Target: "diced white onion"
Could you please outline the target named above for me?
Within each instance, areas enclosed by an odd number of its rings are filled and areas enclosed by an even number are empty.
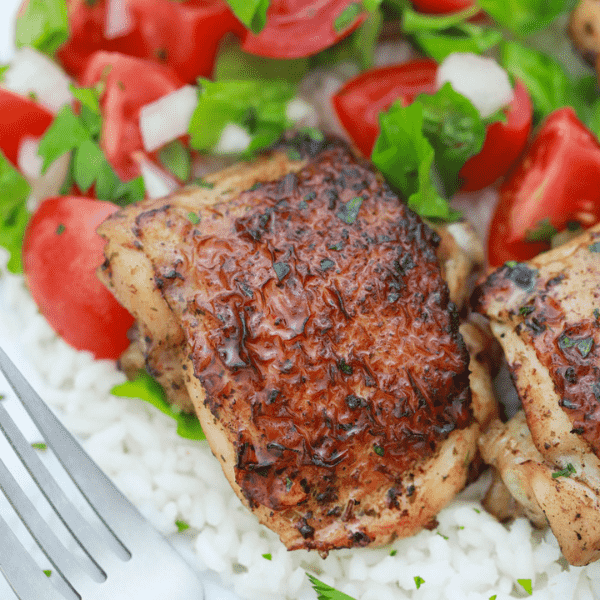
[[[148,197],[152,199],[157,199],[167,196],[180,187],[176,180],[149,160],[141,153],[135,153],[133,157],[139,165]]]
[[[151,152],[187,133],[190,121],[197,103],[197,89],[193,86],[187,85],[141,108],[139,121],[142,138],[145,150]]]
[[[438,88],[442,87],[444,83],[450,82],[454,90],[468,98],[479,111],[483,118],[489,117],[512,101],[514,93],[507,72],[492,59],[469,53],[453,53],[446,58],[439,67],[437,72],[436,81]]]
[[[242,152],[247,149],[251,141],[251,137],[245,129],[234,123],[228,123],[223,129],[219,140],[214,149],[215,152],[225,154]]]
[[[304,126],[313,127],[318,126],[319,118],[315,109],[311,104],[300,98],[296,97],[289,102],[286,107],[286,116],[289,120]]]
[[[36,95],[39,102],[53,112],[57,112],[62,106],[71,102],[73,98],[69,88],[71,81],[58,65],[45,55],[29,47],[23,47],[15,52],[10,68],[5,72],[3,87],[25,96],[32,92]]]
[[[32,188],[27,205],[32,212],[42,200],[58,194],[64,182],[68,172],[70,158],[71,154],[67,153],[52,163],[42,176],[41,171],[43,161],[38,154],[39,139],[29,137],[25,137],[20,145],[17,160],[17,166]]]
[[[107,39],[112,39],[123,36],[130,32],[133,26],[133,23],[129,9],[127,0],[108,0],[106,7],[105,20],[105,29],[104,34]]]

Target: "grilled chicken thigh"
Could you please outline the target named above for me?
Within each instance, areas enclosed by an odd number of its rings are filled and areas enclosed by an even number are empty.
[[[508,263],[489,276],[476,295],[479,307],[491,320],[492,331],[504,349],[524,411],[507,424],[496,423],[481,439],[480,447],[485,460],[496,467],[512,494],[538,523],[547,519],[557,538],[568,561],[579,566],[600,558],[600,226],[596,226],[567,244],[541,255],[526,263]]]
[[[469,384],[469,357],[436,253],[441,238],[401,203],[371,168],[358,161],[343,144],[305,142],[294,148],[295,160],[284,149],[211,177],[214,189],[191,187],[165,199],[140,203],[117,212],[98,230],[108,240],[101,278],[137,319],[138,339],[148,362],[183,404],[188,392],[213,450],[236,493],[264,524],[277,532],[288,549],[307,548],[320,550],[383,543],[430,525],[438,511],[463,487],[481,428],[474,417]],[[488,420],[494,409],[484,384],[476,392],[475,413]],[[482,340],[475,326],[464,325],[471,348],[481,348]],[[452,258],[447,239],[444,267],[462,273]]]

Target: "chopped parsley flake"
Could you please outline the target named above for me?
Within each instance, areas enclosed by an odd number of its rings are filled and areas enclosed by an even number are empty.
[[[571,474],[575,474],[576,470],[575,469],[571,463],[568,463],[566,468],[562,469],[551,474],[554,479],[561,477],[570,477]]]
[[[289,492],[291,489],[293,484],[292,480],[288,477],[286,477],[286,492]]]
[[[293,161],[297,161],[302,160],[302,157],[300,153],[297,149],[291,148],[287,150],[287,154],[288,158]]]
[[[290,266],[286,263],[282,262],[278,262],[273,264],[274,269],[279,281],[282,281],[285,277],[290,271]]]
[[[272,557],[271,553],[264,553],[263,555],[262,553],[262,557],[269,561],[272,560]]]
[[[532,595],[533,591],[532,586],[532,580],[530,579],[518,579],[517,581],[529,595]]]
[[[415,576],[414,579],[416,586],[417,590],[418,589],[422,586],[421,585],[425,583],[425,581],[422,577],[418,576]]]
[[[61,235],[65,230],[66,229],[64,223],[63,225],[62,223],[57,226],[56,233],[57,235]]]
[[[311,583],[313,588],[317,594],[317,600],[355,600],[351,596],[339,591],[319,580],[310,573],[306,573]]]
[[[341,251],[344,247],[344,243],[341,241],[335,244],[329,245],[328,248],[330,250],[337,251]]]
[[[37,450],[44,451],[48,448],[46,443],[40,442],[35,442],[31,444],[31,447]]]
[[[188,214],[188,219],[195,225],[199,224],[200,220],[200,218],[197,213],[191,212],[189,213]]]
[[[185,531],[190,528],[190,525],[186,522],[182,520],[176,520],[175,523],[179,533]]]
[[[376,444],[373,447],[374,451],[377,455],[381,457],[384,456],[385,452],[383,447]]]
[[[345,360],[341,359],[339,363],[339,369],[345,374],[349,375],[353,374],[353,369],[351,365],[347,364]]]
[[[497,595],[495,594],[488,599],[490,600],[495,600],[497,599]]]
[[[520,307],[519,311],[519,315],[526,316],[532,313],[535,309],[534,307],[529,305],[530,306],[524,306]]]
[[[214,187],[214,183],[209,182],[202,178],[198,178],[193,182],[196,186],[208,189],[213,189]]]
[[[53,572],[49,569],[45,569],[47,570],[43,570],[43,573],[48,577],[50,577],[52,573]]]
[[[594,318],[597,320],[600,319],[600,309],[596,308],[593,311]]]
[[[445,540],[449,540],[449,537],[445,535],[438,531],[436,533]]]
[[[589,251],[595,253],[599,253],[600,251],[600,241],[598,242],[596,242],[588,246]]]
[[[517,261],[507,261],[505,264],[508,268],[513,269],[518,265]]]
[[[390,556],[396,556],[397,552],[397,550],[396,549],[392,549],[390,552]]]
[[[320,268],[322,271],[326,271],[330,269],[335,266],[335,264],[332,260],[326,259],[325,259],[320,262]]]
[[[474,510],[477,514],[481,514],[481,510],[477,508],[474,508]]]
[[[573,348],[577,349],[583,358],[586,358],[592,350],[594,343],[594,341],[592,337],[580,339],[573,339],[564,333],[559,337],[558,342],[559,347],[562,350]]]
[[[325,137],[322,131],[316,128],[312,127],[303,127],[299,133],[304,134],[314,141],[320,142],[324,141]]]
[[[337,213],[337,217],[343,221],[348,224],[353,224],[356,220],[361,206],[363,202],[363,197],[355,197],[343,206],[342,210]]]

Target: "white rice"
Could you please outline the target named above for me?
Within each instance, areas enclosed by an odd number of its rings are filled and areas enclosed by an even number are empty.
[[[25,288],[22,277],[3,274],[0,289],[0,343],[9,351],[33,384],[98,463],[149,520],[176,543],[209,582],[207,599],[236,598],[224,589],[231,589],[241,598],[251,600],[313,600],[317,597],[305,574],[306,570],[357,600],[487,600],[494,595],[500,600],[527,596],[518,579],[532,579],[535,600],[590,600],[600,597],[600,563],[581,568],[567,567],[552,533],[534,532],[528,522],[521,518],[506,528],[485,512],[478,501],[486,485],[486,478],[466,490],[453,504],[439,514],[437,528],[382,548],[333,551],[326,560],[306,551],[288,552],[272,532],[260,525],[235,496],[206,442],[193,442],[176,436],[174,421],[142,401],[111,396],[108,390],[125,379],[111,361],[95,361],[88,353],[75,351],[55,336],[39,313]],[[14,597],[5,582],[0,580],[0,598],[10,600]],[[177,534],[176,520],[183,520],[191,526],[185,533]],[[25,428],[32,442],[40,439],[31,425]],[[424,581],[418,590],[414,579],[420,576]],[[1,515],[11,509],[0,504]],[[0,391],[7,392],[9,387],[0,383]]]

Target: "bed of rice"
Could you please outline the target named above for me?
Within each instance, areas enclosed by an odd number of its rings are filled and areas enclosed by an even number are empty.
[[[482,510],[478,500],[486,482],[475,484],[439,515],[437,528],[384,548],[334,551],[326,559],[305,551],[288,552],[273,533],[260,525],[235,496],[205,442],[194,442],[177,437],[173,421],[145,402],[111,396],[110,389],[125,378],[110,361],[94,361],[89,354],[75,351],[55,336],[29,297],[21,277],[4,273],[0,281],[0,341],[12,354],[33,384],[98,463],[148,519],[177,544],[209,581],[221,581],[243,599],[270,600],[307,600],[317,598],[305,575],[306,570],[357,600],[486,600],[495,595],[498,600],[528,596],[518,581],[530,579],[534,585],[532,598],[554,600],[592,600],[600,597],[600,563],[583,568],[566,567],[552,533],[534,532],[526,520],[520,519],[505,528]],[[207,600],[223,600],[228,593],[212,587]],[[14,597],[3,582],[0,598],[8,600]],[[177,519],[191,526],[185,533],[177,533]],[[424,581],[417,590],[416,577]]]

